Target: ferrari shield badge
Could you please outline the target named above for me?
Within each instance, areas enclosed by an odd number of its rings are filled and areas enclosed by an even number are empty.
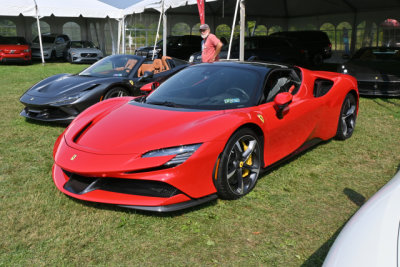
[[[134,85],[134,82],[131,80],[129,81],[131,85]]]
[[[262,115],[260,114],[257,115],[259,119],[260,119],[262,123],[264,123],[264,119]]]
[[[70,160],[73,161],[77,156],[75,153],[71,158]]]

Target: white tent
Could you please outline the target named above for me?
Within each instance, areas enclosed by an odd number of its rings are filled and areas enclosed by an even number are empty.
[[[40,17],[50,16],[52,15],[60,17],[79,17],[79,16],[91,18],[106,18],[106,17],[119,19],[122,15],[121,10],[97,0],[70,0],[66,1],[48,0],[36,0]],[[35,0],[0,0],[0,16],[17,16],[21,15],[25,16],[36,17]]]
[[[39,34],[39,38],[42,57],[42,62],[44,63],[42,42],[41,41],[40,26],[39,19],[45,17],[53,16],[60,17],[74,17],[97,18],[109,18],[120,19],[122,16],[121,9],[119,9],[104,3],[97,0],[87,0],[83,1],[79,0],[57,1],[51,0],[15,0],[11,1],[7,0],[0,0],[0,16],[14,16],[35,17],[37,21],[37,26]]]

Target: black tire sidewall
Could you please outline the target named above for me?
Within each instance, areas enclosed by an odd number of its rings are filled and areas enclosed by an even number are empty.
[[[114,92],[119,91],[124,91],[128,96],[129,94],[129,93],[125,88],[119,87],[113,87],[104,94],[104,100],[112,98],[113,98],[115,97],[110,97],[110,94],[111,96]]]
[[[335,139],[340,140],[345,140],[351,137],[354,131],[354,130],[356,123],[357,115],[355,115],[354,120],[354,125],[353,129],[349,134],[345,135],[343,133],[342,115],[344,111],[345,105],[346,102],[348,98],[352,98],[351,102],[354,101],[357,107],[357,103],[356,99],[352,93],[348,93],[342,103],[338,120],[338,124],[337,131],[335,138]]]

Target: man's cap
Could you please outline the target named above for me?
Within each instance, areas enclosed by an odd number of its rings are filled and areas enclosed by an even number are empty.
[[[209,25],[207,24],[201,24],[200,26],[200,30],[206,30],[210,29]]]

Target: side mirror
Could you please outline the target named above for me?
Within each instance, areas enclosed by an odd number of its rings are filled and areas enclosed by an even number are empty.
[[[292,101],[293,97],[291,93],[285,92],[284,92],[277,94],[274,100],[275,108],[278,119],[282,119],[284,115],[286,115],[288,111],[288,109],[287,108]]]
[[[145,71],[141,77],[140,76],[138,80],[139,82],[144,81],[146,81],[148,79],[153,78],[153,74],[154,75],[152,71]]]
[[[140,88],[140,90],[143,94],[147,95],[149,94],[159,86],[159,82],[150,82],[152,83],[148,83],[144,85]]]

